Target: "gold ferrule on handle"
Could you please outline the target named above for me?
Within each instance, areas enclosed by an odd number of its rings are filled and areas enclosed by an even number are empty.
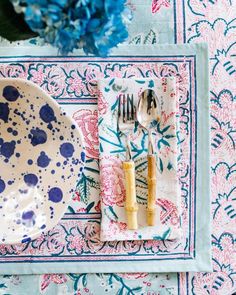
[[[135,166],[133,161],[126,161],[124,162],[123,163],[123,168],[125,175],[126,195],[126,202],[125,207],[127,218],[128,229],[136,229],[138,228],[137,215],[138,208],[136,196],[135,174]]]
[[[156,156],[154,155],[148,155],[148,175],[147,179],[148,185],[148,196],[147,215],[147,223],[149,226],[153,226],[155,225],[156,207],[155,203],[156,201],[156,180],[157,182],[156,175]]]

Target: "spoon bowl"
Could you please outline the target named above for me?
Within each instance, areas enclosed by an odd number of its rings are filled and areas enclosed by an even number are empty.
[[[159,113],[160,107],[159,101],[156,94],[154,90],[149,89],[146,89],[141,93],[140,98],[138,104],[137,115],[137,119],[139,123],[142,127],[148,131],[149,139],[149,143],[148,147],[149,154],[153,154],[153,146],[151,136],[151,130],[156,126],[160,119]]]

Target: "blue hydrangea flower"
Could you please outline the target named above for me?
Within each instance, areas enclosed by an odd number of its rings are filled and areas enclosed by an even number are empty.
[[[92,54],[107,57],[111,48],[116,46],[127,38],[128,34],[125,24],[127,19],[130,19],[131,13],[125,5],[126,0],[12,0],[16,11],[24,13],[26,21],[31,29],[39,34],[45,41],[58,48],[60,53],[67,54],[75,49],[82,48],[88,54]]]

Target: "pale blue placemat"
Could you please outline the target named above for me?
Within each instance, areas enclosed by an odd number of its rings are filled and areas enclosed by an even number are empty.
[[[183,216],[183,222],[189,219],[189,223],[184,225],[190,235],[179,244],[162,245],[165,243],[153,244],[146,242],[140,245],[128,243],[121,249],[122,255],[114,252],[115,247],[119,248],[121,244],[116,245],[107,243],[101,246],[94,237],[93,243],[81,245],[88,248],[84,249],[70,242],[77,236],[83,241],[91,223],[96,230],[99,222],[99,215],[95,209],[98,199],[98,193],[95,188],[93,198],[94,203],[87,201],[91,208],[79,204],[76,209],[86,207],[87,212],[76,212],[74,203],[70,206],[70,210],[56,229],[41,241],[33,241],[22,250],[23,246],[15,247],[1,248],[2,254],[0,261],[5,266],[0,268],[0,272],[9,274],[14,273],[85,272],[136,272],[211,271],[210,222],[209,163],[209,118],[208,95],[209,91],[208,74],[208,55],[206,45],[202,44],[194,45],[173,45],[151,46],[130,47],[122,46],[114,52],[112,56],[106,59],[101,59],[94,57],[75,56],[70,58],[56,56],[56,52],[48,48],[2,48],[0,53],[1,59],[1,70],[11,74],[33,80],[37,73],[43,69],[47,74],[47,79],[55,80],[53,73],[54,69],[61,80],[64,72],[67,84],[63,85],[63,92],[57,92],[56,98],[72,116],[76,113],[82,119],[83,103],[91,102],[91,109],[86,107],[86,111],[96,112],[96,99],[89,94],[88,83],[81,86],[82,91],[78,94],[74,86],[75,76],[80,77],[83,84],[87,73],[81,78],[83,66],[99,69],[98,73],[102,75],[112,75],[113,67],[119,67],[122,75],[133,64],[136,71],[134,75],[147,76],[151,74],[175,75],[188,80],[185,84],[188,89],[180,104],[187,134],[190,145],[193,149],[188,160],[192,162],[190,171],[188,195],[183,197],[183,209],[186,203]],[[57,247],[49,249],[45,246],[50,238],[50,234],[55,234],[60,252]],[[91,159],[87,163],[87,176],[93,173],[95,162],[91,164]],[[84,232],[76,231],[76,224],[84,225]],[[47,85],[49,93],[54,84]],[[143,64],[150,65],[150,71],[145,68]],[[94,244],[100,248],[92,248]],[[73,63],[73,69],[68,65]],[[183,140],[180,133],[179,140]],[[187,78],[183,75],[188,72]],[[187,160],[183,159],[184,166]],[[187,167],[182,167],[183,172]],[[12,70],[17,68],[17,72]],[[196,190],[193,189],[196,184]]]

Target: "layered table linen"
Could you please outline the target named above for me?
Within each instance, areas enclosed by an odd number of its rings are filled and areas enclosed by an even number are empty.
[[[112,78],[103,79],[98,81],[99,95],[98,103],[99,115],[98,125],[99,133],[99,145],[101,200],[101,211],[102,215],[100,239],[104,241],[123,240],[166,240],[177,239],[180,234],[179,200],[180,196],[179,183],[177,172],[177,159],[178,155],[176,122],[178,113],[177,106],[178,97],[176,91],[176,81],[175,77],[168,77],[144,79],[132,77],[128,79]],[[132,97],[134,106],[137,112],[140,95],[145,89],[150,89],[154,91],[158,100],[160,120],[153,130],[154,151],[156,155],[157,167],[157,174],[156,213],[155,226],[147,226],[147,197],[148,192],[147,179],[147,162],[148,134],[136,121],[130,136],[131,142],[131,156],[135,163],[136,192],[136,196],[138,204],[138,230],[129,230],[127,227],[127,218],[125,208],[126,192],[125,187],[124,172],[122,168],[122,163],[126,157],[126,147],[127,141],[126,136],[119,132],[118,119],[118,113],[119,99],[123,97],[127,100]]]
[[[134,272],[211,271],[210,223],[209,162],[208,56],[207,47],[203,44],[186,45],[140,46],[138,52],[136,46],[121,46],[109,58],[87,57],[79,55],[66,57],[57,55],[57,51],[46,47],[34,47],[2,48],[0,52],[0,74],[4,77],[17,77],[30,80],[46,90],[77,123],[83,134],[86,152],[86,160],[85,169],[77,174],[82,174],[75,193],[71,195],[71,200],[67,212],[57,226],[37,239],[23,244],[0,246],[0,273],[5,274],[30,274],[55,273]],[[180,222],[182,233],[179,238],[164,240],[163,233],[157,233],[157,240],[101,241],[100,236],[101,229],[100,224],[101,218],[99,148],[98,127],[102,113],[106,108],[106,102],[101,110],[101,103],[97,104],[99,95],[97,80],[116,78],[159,81],[163,78],[175,77],[179,109],[179,126],[177,131],[178,161],[178,176],[180,180]],[[163,132],[161,149],[163,145],[164,136],[169,134],[172,129],[165,129],[161,126]],[[175,210],[170,216],[175,219]],[[167,137],[167,142],[175,140]],[[144,159],[147,153],[142,151]],[[160,131],[156,136],[160,138]],[[143,131],[137,130],[137,134]]]

